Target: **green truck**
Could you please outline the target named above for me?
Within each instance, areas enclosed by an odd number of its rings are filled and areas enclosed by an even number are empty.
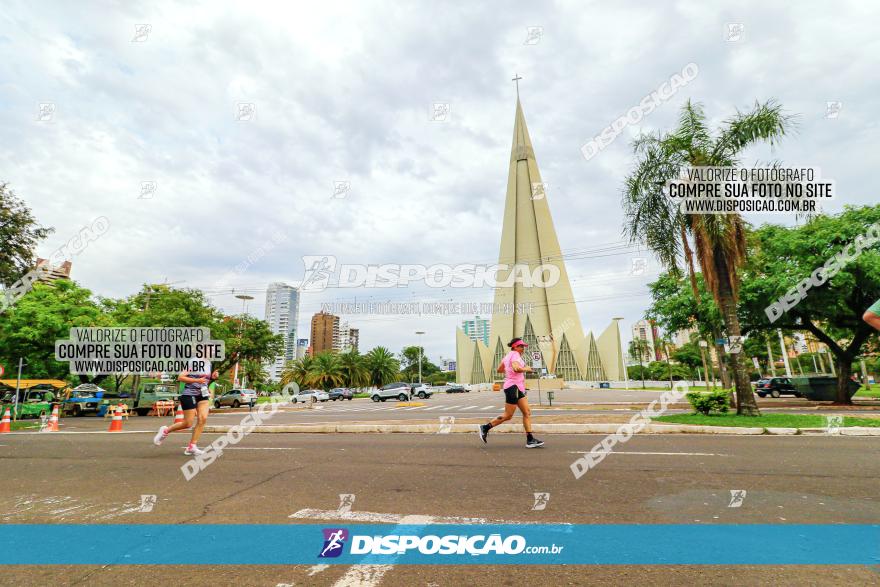
[[[165,383],[159,382],[147,382],[141,384],[135,396],[125,393],[117,395],[109,395],[105,394],[98,408],[98,415],[103,417],[109,406],[123,404],[127,406],[129,410],[134,412],[141,416],[147,416],[155,403],[160,400],[177,400],[180,392],[178,382]]]
[[[57,380],[12,380],[0,380],[0,409],[4,414],[8,407],[14,419],[37,418],[43,415],[48,416],[51,412],[53,403],[60,401],[67,383]],[[18,399],[16,400],[16,385],[18,389]]]

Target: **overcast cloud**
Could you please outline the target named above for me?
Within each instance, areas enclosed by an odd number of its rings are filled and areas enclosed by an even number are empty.
[[[878,8],[855,2],[606,3],[558,2],[419,3],[382,2],[250,3],[215,2],[63,3],[5,2],[0,12],[0,87],[3,166],[1,176],[55,232],[38,250],[44,257],[99,215],[111,219],[111,231],[73,260],[73,279],[101,296],[128,296],[144,283],[171,282],[207,290],[216,305],[231,313],[241,309],[230,288],[257,296],[248,310],[262,318],[265,286],[274,280],[295,284],[303,278],[302,255],[335,255],[340,263],[491,263],[497,259],[515,104],[514,73],[521,74],[521,99],[563,251],[589,250],[621,241],[620,185],[632,163],[628,142],[640,132],[670,128],[688,97],[703,103],[714,124],[758,101],[776,98],[798,119],[798,132],[775,149],[755,148],[742,160],[817,167],[836,181],[840,197],[827,208],[876,203],[875,147],[878,135]],[[649,301],[647,284],[660,270],[652,258],[646,275],[631,275],[634,248],[619,255],[573,259],[567,263],[584,328],[600,332],[614,316],[625,316],[624,329],[641,317]],[[381,344],[395,351],[415,341],[414,330],[426,330],[424,342],[431,360],[453,357],[455,317],[349,316],[349,322],[360,329],[362,350]],[[691,61],[699,66],[699,76],[589,162],[579,151],[583,144]],[[344,299],[492,301],[491,290],[331,290],[303,295],[299,324],[302,338],[321,303]],[[288,238],[221,289],[215,282],[278,232]],[[451,104],[447,122],[429,120],[434,102]],[[236,121],[236,103],[255,104],[255,120]],[[39,103],[54,103],[52,121],[37,121]],[[334,181],[352,182],[346,198],[333,199]],[[741,40],[728,41],[728,23],[743,24]],[[527,27],[543,27],[539,42],[527,45]],[[139,198],[143,181],[157,182],[152,198]],[[826,102],[842,102],[838,118],[826,118]],[[136,38],[136,24],[149,24],[147,37]],[[754,216],[752,222],[791,220]]]

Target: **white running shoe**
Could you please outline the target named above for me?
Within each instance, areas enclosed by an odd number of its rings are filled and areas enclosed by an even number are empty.
[[[159,430],[154,437],[153,442],[157,446],[161,445],[167,436],[168,435],[167,430],[168,426],[161,426]]]
[[[205,452],[204,450],[200,449],[194,444],[191,444],[185,449],[184,454],[188,456],[196,456],[204,454]]]

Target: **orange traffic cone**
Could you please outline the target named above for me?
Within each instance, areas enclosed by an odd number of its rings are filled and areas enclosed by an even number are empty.
[[[112,418],[110,426],[108,430],[110,432],[117,432],[122,431],[122,417],[121,412],[118,405],[114,414]]]
[[[59,432],[59,416],[58,405],[54,406],[51,414],[46,426],[43,430],[45,432]]]
[[[7,408],[0,422],[0,433],[7,433],[11,432],[11,412],[9,408]]]
[[[173,424],[177,424],[179,422],[184,422],[184,417],[182,407],[181,405],[178,405]]]

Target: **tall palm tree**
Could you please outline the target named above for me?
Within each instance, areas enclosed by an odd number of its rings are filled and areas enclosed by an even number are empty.
[[[725,121],[715,137],[709,130],[702,107],[689,101],[682,108],[678,127],[670,133],[641,136],[633,143],[638,165],[626,180],[623,204],[627,220],[623,230],[633,242],[644,242],[657,256],[661,263],[675,272],[679,271],[679,259],[683,255],[688,266],[692,287],[697,295],[693,257],[699,263],[703,277],[719,308],[728,336],[741,336],[741,331],[736,309],[740,279],[739,271],[745,260],[746,225],[738,214],[682,214],[662,191],[668,180],[679,178],[685,168],[699,166],[737,166],[741,150],[760,142],[774,144],[791,129],[792,121],[775,102],[757,103],[751,112],[737,114]],[[737,414],[755,415],[759,413],[749,381],[743,353],[731,354],[737,398]]]
[[[649,357],[650,352],[650,348],[646,340],[640,338],[636,338],[631,340],[628,347],[628,351],[631,357],[639,362],[643,389],[645,388],[645,369],[643,363],[645,358]]]
[[[365,387],[369,384],[370,378],[370,373],[366,366],[366,359],[355,350],[344,353],[339,356],[344,379],[344,385],[355,388]]]
[[[366,366],[369,372],[369,383],[379,387],[395,380],[398,376],[400,368],[400,363],[388,349],[382,346],[373,348],[366,356]]]
[[[320,353],[315,356],[309,371],[311,375],[311,384],[326,391],[332,388],[340,386],[344,383],[345,379],[341,361],[339,355],[328,351]]]
[[[290,383],[295,383],[303,389],[311,387],[313,383],[312,378],[312,370],[314,359],[310,355],[306,355],[301,358],[288,362],[281,375],[281,385],[284,386]]]

